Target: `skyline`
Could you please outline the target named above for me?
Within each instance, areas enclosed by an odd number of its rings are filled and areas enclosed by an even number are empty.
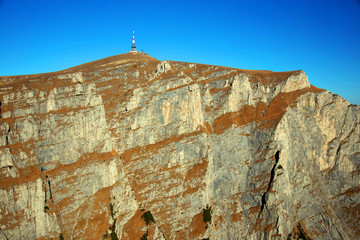
[[[190,62],[231,67],[242,69],[282,71],[303,70],[307,75],[311,84],[340,95],[353,104],[360,104],[360,2],[356,0],[347,0],[342,2],[331,0],[292,2],[277,0],[271,2],[263,0],[247,1],[187,1],[176,2],[159,1],[155,3],[147,1],[121,1],[109,0],[100,4],[95,1],[51,1],[39,0],[31,2],[23,0],[0,0],[0,22],[3,36],[0,40],[0,76],[42,73],[58,71],[88,62],[114,55],[125,53],[131,50],[133,29],[135,29],[136,45],[138,51],[142,51],[160,60],[168,60]]]

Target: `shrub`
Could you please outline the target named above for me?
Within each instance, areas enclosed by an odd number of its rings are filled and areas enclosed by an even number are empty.
[[[156,223],[155,222],[155,221],[153,217],[153,216],[150,211],[145,212],[141,217],[142,218],[143,218],[147,226],[148,224],[149,226],[150,222]]]
[[[50,209],[49,208],[48,206],[44,206],[44,212],[46,212]]]
[[[148,240],[148,231],[146,231],[140,239],[141,240]]]
[[[203,208],[203,219],[204,223],[206,223],[211,222],[212,216],[212,214],[211,207],[209,207],[208,204],[204,210]]]

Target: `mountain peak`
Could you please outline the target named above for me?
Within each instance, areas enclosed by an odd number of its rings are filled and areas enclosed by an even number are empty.
[[[112,56],[89,62],[79,65],[63,70],[53,72],[34,74],[19,75],[9,76],[0,76],[0,86],[11,84],[16,84],[32,79],[43,77],[51,77],[49,76],[65,73],[84,72],[88,72],[97,70],[108,67],[112,67],[118,65],[134,62],[143,62],[154,61],[152,62],[160,61],[145,53],[141,52],[137,52],[135,53],[126,53]]]
[[[0,85],[0,217],[1,235],[8,239],[107,239],[111,238],[126,239],[297,239],[305,235],[307,239],[357,239],[360,235],[359,224],[360,180],[359,164],[360,148],[360,109],[337,95],[311,86],[304,71],[279,72],[246,70],[210,65],[171,61],[160,61],[146,54],[137,52],[112,56],[57,72],[33,75],[5,77],[10,81],[8,85]]]
[[[91,71],[95,69],[102,68],[109,66],[119,65],[124,64],[131,62],[139,62],[156,61],[160,61],[145,53],[141,52],[132,53],[134,52],[128,52],[130,53],[126,53],[112,56],[104,58],[90,62],[83,64],[64,70],[62,71],[66,72],[87,71]]]

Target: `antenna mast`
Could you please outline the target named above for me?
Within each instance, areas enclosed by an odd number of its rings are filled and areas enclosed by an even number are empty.
[[[132,50],[131,48],[130,52],[134,52],[135,53],[139,51],[136,50],[135,41],[134,29],[133,28],[133,32],[132,45]]]

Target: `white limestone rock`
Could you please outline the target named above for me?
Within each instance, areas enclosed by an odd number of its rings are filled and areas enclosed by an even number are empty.
[[[59,73],[29,77],[21,85],[0,86],[1,111],[0,126],[0,236],[10,239],[46,239],[63,237],[67,239],[101,239],[116,235],[120,239],[139,239],[147,234],[149,239],[298,239],[300,233],[312,239],[356,239],[360,233],[358,229],[360,144],[360,109],[338,96],[311,86],[304,71],[277,73],[266,71],[249,71],[215,66],[156,60],[140,54],[116,56]]]

